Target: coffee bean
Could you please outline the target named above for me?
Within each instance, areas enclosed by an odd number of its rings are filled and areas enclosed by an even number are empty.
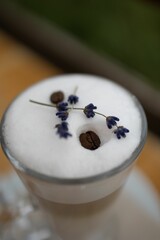
[[[57,104],[63,101],[64,99],[64,93],[61,91],[56,91],[58,92],[54,92],[50,97],[50,101],[55,104]]]
[[[100,145],[101,144],[100,140],[98,136],[95,132],[91,131],[88,131],[85,133],[80,134],[79,139],[81,143],[82,146],[87,149],[93,150],[97,149]]]

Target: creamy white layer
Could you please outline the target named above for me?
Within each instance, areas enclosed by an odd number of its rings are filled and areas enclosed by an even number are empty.
[[[44,80],[29,88],[16,98],[7,111],[4,127],[5,141],[9,150],[13,157],[35,171],[51,176],[63,178],[75,178],[91,176],[110,170],[122,164],[122,162],[129,158],[139,143],[141,134],[142,124],[139,111],[134,102],[135,97],[123,88],[109,80],[94,76],[73,74],[74,75],[64,75]],[[61,90],[65,93],[65,100],[67,100],[68,96],[73,93],[78,86],[76,94],[79,98],[79,102],[74,106],[79,107],[83,107],[91,103],[98,107],[96,111],[109,116],[117,116],[120,120],[117,125],[122,125],[130,130],[125,139],[118,140],[113,132],[107,128],[105,120],[102,116],[97,115],[93,118],[88,119],[81,111],[71,110],[67,121],[69,124],[69,130],[73,135],[67,139],[61,139],[56,133],[55,125],[61,122],[59,118],[55,115],[57,109],[38,105],[29,102],[30,99],[46,103],[50,103],[49,99],[51,94],[56,91]],[[79,135],[87,130],[92,130],[97,133],[101,140],[101,146],[97,149],[93,151],[83,148],[79,141]]]

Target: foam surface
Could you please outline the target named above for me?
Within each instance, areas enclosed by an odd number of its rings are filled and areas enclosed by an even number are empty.
[[[108,80],[88,75],[76,75],[63,75],[42,81],[28,89],[15,99],[7,112],[4,127],[5,141],[9,150],[13,157],[24,164],[28,167],[39,172],[56,177],[71,178],[76,178],[90,176],[113,169],[131,156],[132,153],[138,145],[140,141],[142,124],[139,111],[136,107],[134,101],[134,97],[120,86],[115,84]],[[75,107],[83,107],[91,103],[97,106],[97,111],[109,116],[117,116],[120,120],[117,125],[122,125],[130,130],[125,139],[118,140],[115,135],[106,126],[105,118],[97,115],[92,119],[88,119],[81,111],[72,110],[67,120],[69,124],[69,130],[73,136],[67,139],[59,138],[54,127],[56,124],[60,123],[60,119],[55,114],[57,109],[38,105],[29,102],[30,99],[46,103],[50,103],[49,99],[51,94],[55,91],[62,90],[65,94],[66,101],[68,96],[73,93],[76,87],[78,87],[76,94],[79,98],[79,101]],[[101,145],[98,149],[93,151],[83,148],[79,141],[79,136],[83,131],[92,130],[96,132],[101,140]]]

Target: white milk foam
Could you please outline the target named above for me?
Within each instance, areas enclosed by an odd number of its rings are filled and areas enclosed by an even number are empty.
[[[134,97],[124,89],[118,85],[108,80],[96,76],[72,74],[70,75],[63,75],[45,80],[38,83],[29,88],[16,98],[9,108],[6,115],[4,126],[5,141],[10,152],[13,157],[26,166],[38,172],[48,175],[62,178],[75,178],[91,176],[110,170],[114,168],[130,157],[132,153],[138,145],[140,141],[142,122],[140,117],[140,113],[134,102]],[[105,119],[101,116],[97,115],[93,118],[88,119],[82,111],[71,110],[67,121],[69,124],[69,132],[73,135],[67,139],[60,138],[56,133],[55,125],[62,121],[55,115],[56,109],[54,108],[42,106],[29,102],[30,99],[41,102],[50,103],[49,99],[51,94],[56,91],[61,90],[65,93],[65,100],[67,100],[68,96],[73,93],[76,87],[78,87],[76,94],[79,98],[79,102],[74,107],[83,107],[92,102],[97,107],[97,111],[108,116],[117,116],[120,120],[117,125],[122,125],[130,130],[126,138],[118,140],[113,132],[107,128]],[[101,140],[101,146],[94,151],[88,150],[81,146],[79,139],[79,135],[88,130],[92,130],[97,133]]]

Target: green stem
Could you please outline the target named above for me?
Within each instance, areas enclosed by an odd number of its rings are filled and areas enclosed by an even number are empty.
[[[38,102],[33,100],[29,100],[30,102],[41,105],[45,106],[52,107],[56,108],[56,105],[43,103],[42,102]]]
[[[95,114],[100,115],[106,118],[108,117],[103,114],[95,111],[94,112]]]
[[[56,105],[50,104],[48,104],[40,102],[33,100],[28,100],[32,103],[35,103],[36,104],[45,106],[52,107],[56,108]],[[77,110],[84,110],[84,108],[77,108],[73,107],[75,108],[70,107],[66,108],[70,110],[72,109]]]
[[[79,110],[83,111],[85,109],[83,108],[78,108],[72,107],[74,108],[68,108],[70,109]]]
[[[35,104],[46,106],[48,107],[52,107],[56,108],[56,105],[50,104],[48,104],[40,102],[33,100],[28,100],[32,103],[36,103]],[[73,108],[71,107],[66,108],[69,110],[73,110],[71,109],[75,110],[79,110],[84,111],[84,108],[80,108],[74,107]],[[102,116],[106,118],[107,118],[104,114],[94,111],[95,114]]]

